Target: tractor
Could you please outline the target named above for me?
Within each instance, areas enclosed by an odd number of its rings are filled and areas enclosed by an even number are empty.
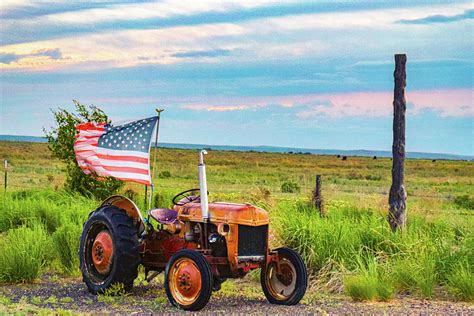
[[[94,211],[90,214],[84,225],[80,241],[80,267],[86,287],[92,294],[102,293],[114,284],[122,284],[126,290],[131,290],[134,280],[138,275],[139,264],[144,267],[145,277],[148,282],[164,270],[164,287],[170,303],[176,307],[189,311],[198,311],[207,305],[213,291],[218,291],[225,280],[229,278],[242,278],[253,269],[261,269],[260,278],[263,291],[270,304],[295,305],[302,299],[306,291],[308,278],[305,264],[298,253],[288,248],[269,249],[269,217],[267,211],[250,204],[239,204],[223,202],[208,202],[208,196],[204,158],[206,151],[202,150],[199,154],[199,178],[200,188],[188,190],[177,194],[172,200],[174,205],[172,209],[160,208],[149,210],[145,219],[135,203],[126,197],[118,195],[109,197]]]

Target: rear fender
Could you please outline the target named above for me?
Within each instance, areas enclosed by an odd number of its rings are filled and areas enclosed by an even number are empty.
[[[134,202],[130,199],[124,196],[120,195],[114,195],[109,197],[101,203],[100,207],[107,205],[112,205],[125,210],[127,215],[133,219],[137,224],[138,229],[138,233],[141,234],[145,229],[144,220],[141,213],[139,209]]]

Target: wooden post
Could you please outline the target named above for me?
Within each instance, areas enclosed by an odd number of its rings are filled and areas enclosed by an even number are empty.
[[[316,175],[316,184],[315,189],[313,192],[313,202],[315,206],[318,210],[321,216],[325,216],[324,206],[323,203],[323,199],[321,193],[321,175]]]
[[[405,124],[406,102],[405,98],[406,76],[406,71],[405,67],[407,58],[405,54],[397,54],[395,57],[394,86],[394,97],[393,106],[394,110],[393,129],[393,140],[392,153],[393,157],[392,164],[392,183],[389,195],[389,208],[388,221],[393,231],[399,229],[403,229],[406,225],[406,200],[407,196],[404,184],[404,170],[405,148]]]
[[[4,160],[4,192],[8,191],[7,190],[8,173],[7,168],[8,170],[8,161],[6,160]]]
[[[148,189],[148,187],[149,186],[145,185],[145,190],[144,205],[145,210],[147,207]]]

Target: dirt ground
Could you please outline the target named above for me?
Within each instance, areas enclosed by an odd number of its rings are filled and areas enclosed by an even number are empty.
[[[124,296],[94,295],[90,294],[79,278],[71,279],[57,279],[49,277],[32,284],[0,286],[0,314],[21,313],[42,313],[50,311],[55,314],[131,314],[146,315],[166,313],[178,313],[182,312],[169,304],[160,279],[155,280],[148,284],[138,284],[131,293]],[[400,296],[387,303],[368,303],[352,302],[349,297],[308,292],[301,304],[289,307],[268,304],[261,290],[259,283],[251,280],[227,281],[221,291],[214,293],[208,305],[200,312],[207,314],[227,314],[231,313],[254,314],[403,314],[453,314],[474,315],[474,305],[469,303],[423,300]]]

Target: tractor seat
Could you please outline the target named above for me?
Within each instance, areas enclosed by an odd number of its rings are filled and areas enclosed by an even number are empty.
[[[174,210],[165,208],[156,208],[158,209],[153,209],[149,211],[148,212],[149,217],[150,216],[157,221],[162,224],[168,225],[174,223],[177,218],[178,214],[178,212]]]

